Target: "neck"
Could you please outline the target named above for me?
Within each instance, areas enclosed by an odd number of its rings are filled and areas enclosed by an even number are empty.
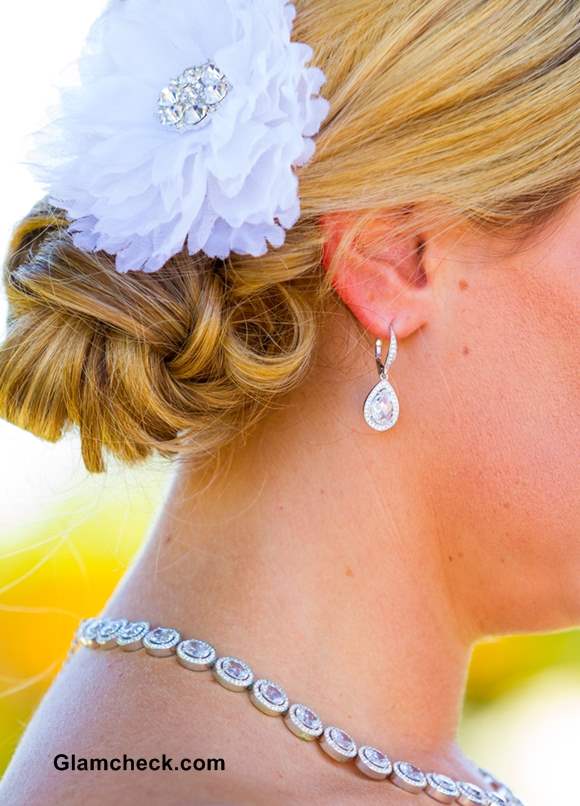
[[[257,673],[281,683],[294,701],[302,701],[319,711],[323,719],[351,731],[355,738],[417,763],[459,759],[455,738],[472,640],[456,616],[439,551],[432,502],[419,493],[402,434],[376,435],[357,423],[363,394],[375,382],[371,373],[351,387],[341,379],[339,398],[330,393],[320,373],[315,388],[301,389],[285,409],[272,415],[245,446],[237,448],[234,461],[212,486],[205,488],[185,464],[176,473],[165,506],[136,570],[148,576],[149,605],[157,616],[217,645],[218,652],[237,655],[251,664]],[[335,399],[340,410],[329,417],[325,402]],[[386,448],[377,450],[377,438]]]

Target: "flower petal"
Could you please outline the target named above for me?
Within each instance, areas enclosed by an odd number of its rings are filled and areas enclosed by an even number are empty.
[[[62,91],[60,115],[36,138],[42,158],[33,168],[51,198],[68,213],[75,244],[88,252],[102,249],[116,255],[117,271],[155,271],[186,245],[191,255],[201,250],[213,257],[225,258],[232,252],[257,256],[284,243],[286,232],[300,217],[299,184],[295,169],[308,163],[316,148],[313,140],[329,110],[329,103],[318,94],[326,78],[321,69],[307,66],[314,53],[308,44],[290,41],[296,8],[285,0],[163,0],[115,0],[94,25],[79,65],[80,84]],[[226,74],[231,86],[225,97],[199,125],[181,131],[161,124],[157,108],[160,92],[187,69],[211,60]]]

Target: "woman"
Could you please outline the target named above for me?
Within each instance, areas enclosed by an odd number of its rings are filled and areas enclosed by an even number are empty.
[[[579,420],[578,343],[580,232],[579,2],[426,0],[419,2],[298,0],[292,38],[313,48],[313,87],[330,105],[309,133],[317,149],[292,165],[299,180],[300,218],[285,221],[285,243],[253,244],[229,233],[228,248],[193,231],[166,260],[152,225],[159,196],[133,203],[154,186],[167,165],[138,184],[139,131],[131,129],[130,148],[107,151],[112,180],[93,140],[75,152],[74,181],[61,170],[45,200],[17,227],[5,272],[11,324],[0,357],[0,405],[3,416],[46,439],[57,440],[68,426],[79,426],[84,462],[91,472],[104,471],[104,450],[131,464],[157,453],[176,458],[172,484],[144,548],[101,616],[82,626],[75,651],[36,713],[0,789],[5,804],[180,803],[213,804],[405,804],[412,802],[521,803],[458,748],[456,734],[471,646],[484,636],[570,627],[580,618],[580,516],[575,475]],[[174,50],[200,30],[224,32],[243,2],[199,3],[195,20],[180,0],[167,0],[163,19],[155,0],[115,2],[98,35],[129,75],[131,62],[175,81],[165,90],[176,95],[187,82],[178,57],[160,71],[171,29]],[[244,94],[245,83],[213,55],[222,96],[204,133],[219,140],[236,108],[234,176],[241,174],[248,115],[272,108]],[[74,771],[71,758],[124,758],[223,759],[223,770]],[[285,4],[259,0],[237,28],[255,36],[243,51],[257,65],[270,40],[258,26]],[[141,104],[138,88],[117,107],[101,103],[102,128],[87,114],[83,136],[105,139]],[[161,96],[162,135],[177,163],[199,130],[170,131],[193,106],[166,106]],[[209,156],[195,170],[213,170],[204,203],[222,204],[226,158],[212,166]],[[141,238],[123,253],[113,236],[131,219]],[[276,165],[259,176],[260,205],[277,183]],[[187,219],[185,179],[171,201]]]

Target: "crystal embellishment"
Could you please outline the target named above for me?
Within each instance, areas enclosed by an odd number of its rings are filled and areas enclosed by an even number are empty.
[[[388,757],[381,751],[374,747],[365,745],[359,748],[356,760],[356,765],[359,770],[370,778],[379,779],[383,779],[392,773],[392,765]]]
[[[165,657],[174,654],[177,646],[181,639],[180,633],[176,629],[165,627],[157,627],[146,634],[143,640],[143,645],[148,653],[154,655],[161,657]]]
[[[323,723],[317,714],[311,708],[299,703],[294,703],[290,707],[284,719],[286,725],[295,735],[304,740],[309,741],[319,737],[323,731]]]
[[[399,401],[393,386],[385,379],[381,379],[373,388],[368,395],[364,404],[364,417],[368,425],[375,430],[380,431],[385,431],[394,426],[397,421],[399,413]]]
[[[218,658],[213,668],[215,678],[221,685],[230,690],[235,691],[240,691],[249,688],[252,684],[254,679],[254,675],[250,666],[243,661],[234,657],[227,656]]]
[[[267,679],[260,679],[253,684],[250,696],[252,703],[262,712],[272,716],[276,716],[285,713],[289,706],[289,702],[287,694],[281,686]]]
[[[233,87],[223,72],[212,61],[208,61],[203,64],[185,69],[177,78],[170,81],[168,86],[161,90],[158,101],[158,114],[162,125],[176,129],[180,131],[190,130],[208,118],[224,100]]]
[[[150,626],[148,622],[143,621],[137,622],[127,622],[125,626],[116,634],[116,644],[122,649],[126,651],[134,651],[142,648],[145,635],[150,631]]]
[[[404,790],[413,793],[417,793],[425,789],[427,785],[427,779],[424,773],[418,768],[409,762],[403,761],[397,761],[394,765],[391,781]]]
[[[90,618],[83,621],[80,626],[78,634],[78,640],[81,645],[86,647],[93,648],[97,647],[96,637],[99,627],[103,620],[100,618]]]
[[[459,790],[455,781],[448,776],[436,773],[427,773],[427,782],[426,793],[433,799],[441,803],[451,803],[456,800],[459,794]]]
[[[185,667],[191,670],[200,671],[206,670],[211,668],[216,660],[217,654],[215,648],[210,644],[204,641],[196,639],[189,639],[181,642],[176,649],[178,661]]]
[[[320,742],[322,749],[335,760],[343,762],[353,758],[357,755],[357,746],[353,738],[345,731],[333,726],[327,726],[324,730]]]
[[[318,714],[302,703],[289,704],[288,697],[283,687],[269,679],[261,678],[255,681],[251,667],[237,657],[227,656],[216,658],[216,649],[208,642],[193,638],[182,640],[177,629],[161,626],[150,630],[148,622],[98,617],[82,620],[74,637],[69,658],[82,646],[94,649],[118,647],[122,650],[145,648],[151,655],[175,655],[182,665],[197,670],[210,668],[221,685],[234,691],[248,690],[250,699],[257,708],[272,716],[282,715],[287,728],[304,741],[319,738],[321,747],[330,757],[340,762],[353,760],[360,771],[369,778],[386,779],[407,792],[417,794],[422,792],[439,803],[457,803],[463,806],[523,806],[522,802],[501,782],[486,770],[479,768],[486,791],[476,784],[454,780],[446,775],[433,772],[426,773],[407,761],[396,761],[393,765],[385,753],[373,746],[363,745],[358,747],[350,734],[335,726],[324,726]]]
[[[478,786],[467,782],[458,782],[459,795],[456,801],[463,806],[487,806],[488,800],[486,793]]]
[[[96,645],[102,649],[111,649],[117,645],[116,640],[117,636],[127,623],[125,619],[103,619],[99,625],[96,632]]]

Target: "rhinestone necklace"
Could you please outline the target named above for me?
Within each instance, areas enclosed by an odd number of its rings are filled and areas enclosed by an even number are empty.
[[[473,783],[455,780],[448,776],[434,772],[425,772],[407,761],[392,761],[382,750],[368,745],[359,746],[348,732],[333,725],[325,725],[315,711],[302,703],[291,702],[282,686],[266,678],[256,678],[250,665],[235,656],[218,656],[215,648],[206,641],[194,638],[183,639],[179,631],[170,627],[159,626],[153,628],[147,621],[129,621],[125,619],[91,618],[82,621],[73,641],[69,657],[81,647],[106,650],[116,648],[126,651],[145,650],[148,654],[158,657],[175,656],[180,664],[187,669],[197,671],[211,670],[216,681],[230,691],[247,692],[253,705],[263,713],[275,717],[283,717],[284,724],[296,736],[307,741],[317,740],[322,750],[335,761],[342,762],[354,761],[359,771],[367,777],[378,780],[385,780],[410,793],[426,795],[441,803],[457,803],[463,806],[524,806],[509,788],[486,770],[478,768],[487,785],[485,790]]]

